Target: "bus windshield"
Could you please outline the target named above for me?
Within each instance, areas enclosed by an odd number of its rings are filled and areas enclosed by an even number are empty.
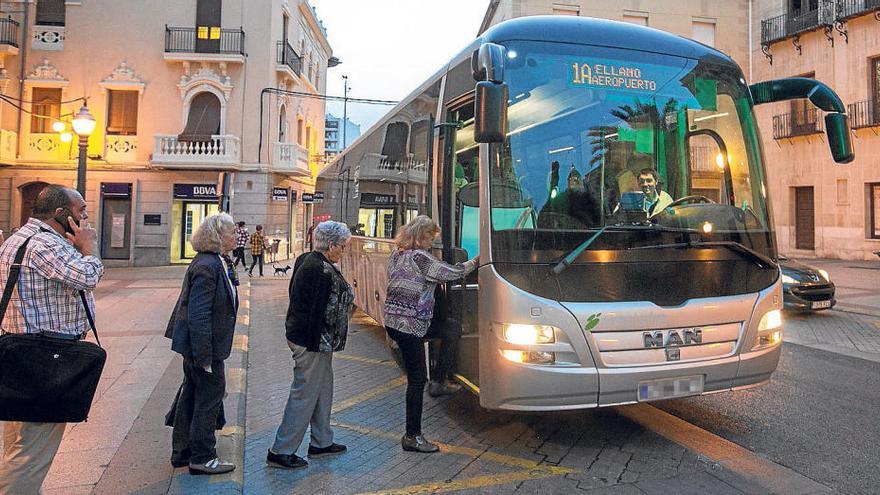
[[[772,230],[759,137],[745,81],[739,68],[718,56],[700,60],[614,48],[543,42],[514,41],[506,43],[504,77],[509,89],[509,136],[489,165],[493,259],[500,262],[553,263],[600,229],[605,229],[588,250],[624,250],[668,246],[685,232],[703,233],[703,240],[735,242],[770,258],[774,258]],[[650,249],[631,250],[636,257]]]

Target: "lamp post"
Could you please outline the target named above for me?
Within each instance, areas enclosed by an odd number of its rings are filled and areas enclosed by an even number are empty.
[[[77,181],[77,190],[85,200],[86,192],[86,166],[88,139],[95,127],[96,123],[94,118],[89,112],[87,107],[84,103],[80,110],[72,119],[72,126],[74,131],[78,136],[79,153],[78,158]]]
[[[347,106],[349,86],[348,85],[348,75],[342,75],[344,82],[344,90],[343,113],[342,129],[343,133],[342,145],[340,151],[347,146],[346,138],[347,120]]]

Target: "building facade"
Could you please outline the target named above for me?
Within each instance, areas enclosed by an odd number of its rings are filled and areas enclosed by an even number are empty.
[[[347,118],[343,119],[328,113],[325,120],[325,154],[328,162],[342,150],[359,137],[361,133],[360,125],[353,123]]]
[[[778,240],[781,252],[794,256],[851,259],[876,259],[873,252],[880,249],[880,92],[880,3],[863,0],[763,0],[756,2],[755,15],[759,17],[753,36],[760,41],[755,54],[755,80],[764,80],[795,76],[813,77],[831,86],[846,104],[853,132],[855,160],[847,165],[836,165],[830,158],[822,114],[802,99],[758,107],[767,160]]]
[[[70,130],[70,117],[85,101],[97,124],[88,140],[86,194],[90,217],[99,234],[101,255],[109,265],[155,266],[189,261],[194,255],[187,241],[202,218],[219,210],[219,197],[227,198],[231,215],[249,225],[262,224],[270,238],[277,239],[280,258],[302,248],[303,233],[311,222],[315,178],[323,161],[324,102],[308,95],[324,94],[328,60],[332,55],[325,30],[307,0],[156,0],[134,10],[130,3],[107,0],[2,1],[3,18],[0,27],[0,53],[4,67],[0,84],[0,228],[7,232],[26,222],[37,194],[48,182],[76,186],[77,138],[56,131],[60,121]]]
[[[813,109],[805,99],[765,105],[756,108],[764,144],[779,252],[795,257],[817,257],[851,259],[875,259],[874,252],[880,250],[880,35],[880,4],[872,0],[741,0],[726,2],[708,2],[700,0],[636,0],[623,3],[610,0],[553,2],[546,0],[491,0],[479,32],[506,19],[532,15],[577,15],[612,19],[646,25],[700,41],[730,55],[739,64],[750,83],[792,76],[811,76],[831,86],[846,103],[853,130],[856,161],[846,165],[835,165],[829,152],[820,111]]]

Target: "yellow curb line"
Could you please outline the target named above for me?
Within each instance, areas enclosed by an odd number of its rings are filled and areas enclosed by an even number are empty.
[[[406,383],[406,376],[401,376],[383,385],[375,388],[366,392],[354,396],[346,400],[334,404],[330,414],[334,414],[363,402],[388,391],[398,387]]]
[[[392,360],[381,360],[363,357],[354,355],[340,354],[335,354],[333,359],[340,359],[350,361],[360,362],[378,365],[393,367],[397,368],[397,364]]]
[[[548,471],[534,470],[536,471],[519,471],[494,475],[482,476],[442,482],[433,482],[417,485],[413,485],[396,489],[383,490],[374,492],[362,492],[358,495],[414,495],[428,493],[440,493],[498,485],[522,481],[533,480],[555,476],[563,473],[552,473]]]

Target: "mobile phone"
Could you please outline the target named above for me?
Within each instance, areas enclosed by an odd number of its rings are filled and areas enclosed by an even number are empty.
[[[68,220],[68,217],[74,218],[73,213],[69,208],[64,208],[61,213],[57,214],[54,218],[62,227],[66,233],[75,234]],[[81,222],[78,222],[74,219],[74,222],[79,226]]]

